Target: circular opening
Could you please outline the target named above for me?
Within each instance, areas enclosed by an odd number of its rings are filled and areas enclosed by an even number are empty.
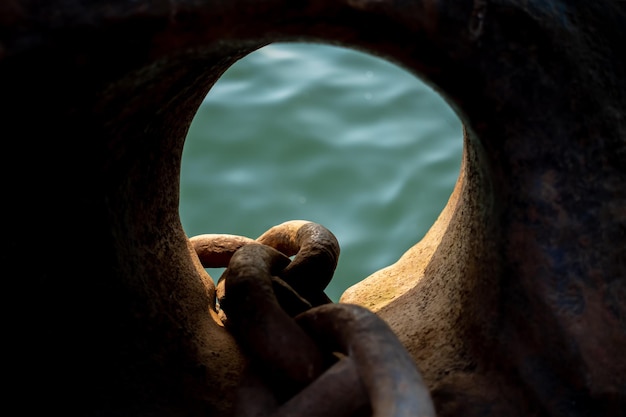
[[[322,44],[271,44],[240,60],[225,73],[208,94],[192,122],[185,145],[182,164],[180,214],[183,227],[189,236],[207,233],[227,233],[255,238],[271,227],[288,220],[301,219],[321,223],[335,234],[341,246],[341,256],[333,279],[327,288],[328,296],[336,302],[345,289],[395,261],[424,236],[448,200],[459,173],[462,148],[462,124],[442,98],[412,74],[384,60],[349,49]],[[209,274],[217,281],[222,271],[208,269]]]

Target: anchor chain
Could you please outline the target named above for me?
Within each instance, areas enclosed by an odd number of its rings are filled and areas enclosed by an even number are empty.
[[[330,299],[324,292],[334,273],[340,253],[340,247],[335,235],[322,225],[313,222],[302,220],[290,220],[271,228],[255,240],[247,237],[227,234],[206,234],[194,236],[190,240],[203,266],[207,268],[226,267],[236,250],[250,243],[260,243],[271,247],[279,251],[286,256],[295,258],[280,273],[280,278],[304,298],[313,306],[330,303]]]
[[[430,395],[411,357],[386,323],[366,308],[351,304],[333,303],[324,292],[334,273],[340,252],[338,241],[329,230],[316,223],[300,220],[292,220],[273,227],[256,239],[236,235],[210,234],[194,236],[190,240],[203,266],[208,268],[226,267],[217,284],[217,295],[221,319],[251,360],[238,393],[237,417],[321,417],[366,416],[387,417],[436,416]]]

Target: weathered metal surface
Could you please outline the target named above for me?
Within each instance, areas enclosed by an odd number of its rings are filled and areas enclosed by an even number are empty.
[[[386,58],[422,77],[442,93],[459,114],[467,130],[464,164],[455,194],[428,238],[346,296],[379,312],[407,346],[429,386],[439,415],[575,416],[580,415],[621,416],[626,408],[626,186],[626,116],[625,3],[611,0],[585,1],[528,0],[234,1],[197,0],[143,1],[5,0],[0,3],[0,106],[4,163],[1,171],[4,214],[2,257],[12,302],[7,354],[20,370],[9,378],[19,390],[23,414],[59,412],[76,415],[230,415],[246,360],[216,316],[214,288],[179,223],[178,196],[181,153],[190,120],[213,83],[234,61],[270,42],[297,40],[326,42],[352,47]],[[51,102],[39,111],[42,99]]]

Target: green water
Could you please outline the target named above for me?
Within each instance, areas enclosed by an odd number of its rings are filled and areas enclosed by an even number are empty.
[[[256,238],[270,227],[288,220],[299,219],[315,221],[327,227],[336,235],[341,247],[341,255],[333,280],[327,288],[327,294],[336,302],[345,289],[379,269],[393,263],[409,248],[423,237],[447,202],[459,172],[462,147],[461,123],[444,101],[416,77],[395,65],[369,55],[342,48],[305,44],[273,44],[249,55],[230,68],[208,94],[192,123],[185,146],[182,165],[180,213],[183,226],[189,236],[206,233],[228,233]],[[216,281],[222,271],[208,269],[209,273]]]

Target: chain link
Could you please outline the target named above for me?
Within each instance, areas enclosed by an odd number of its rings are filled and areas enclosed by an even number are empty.
[[[430,395],[411,357],[385,322],[369,310],[356,305],[333,303],[324,292],[335,271],[340,251],[337,239],[328,229],[316,223],[300,220],[292,220],[273,227],[256,239],[236,235],[210,234],[194,236],[190,240],[203,266],[209,268],[226,267],[216,286],[221,318],[250,360],[239,390],[236,417],[351,417],[371,416],[382,417],[435,416]]]

